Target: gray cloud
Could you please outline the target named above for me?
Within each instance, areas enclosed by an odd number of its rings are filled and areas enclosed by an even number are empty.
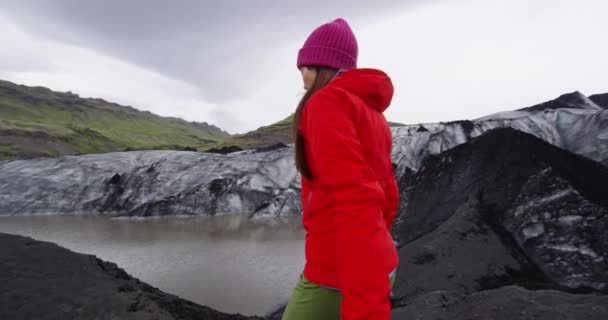
[[[244,97],[254,89],[251,85],[252,75],[262,72],[259,61],[272,60],[272,50],[283,44],[303,41],[314,26],[340,16],[346,18],[353,24],[360,27],[403,6],[422,3],[422,0],[401,1],[395,0],[366,1],[362,0],[338,1],[310,0],[297,2],[277,0],[255,1],[220,0],[216,1],[179,0],[175,1],[125,0],[90,1],[72,0],[9,0],[0,4],[0,9],[17,24],[28,32],[57,41],[91,49],[155,71],[166,76],[192,84],[199,88],[204,99],[211,102],[219,103]],[[294,65],[277,66],[283,68],[295,68],[295,55],[294,51]]]

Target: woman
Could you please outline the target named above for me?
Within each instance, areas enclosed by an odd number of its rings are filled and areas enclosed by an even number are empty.
[[[317,28],[307,39],[298,54],[297,67],[301,71],[306,92],[297,108],[294,119],[295,154],[296,164],[302,176],[303,225],[306,231],[305,253],[306,264],[283,315],[284,320],[309,319],[382,320],[389,319],[391,306],[389,296],[398,263],[398,256],[389,231],[398,206],[398,192],[391,164],[391,133],[383,112],[390,104],[394,92],[390,78],[378,69],[356,69],[358,50],[357,41],[347,22],[341,18]]]

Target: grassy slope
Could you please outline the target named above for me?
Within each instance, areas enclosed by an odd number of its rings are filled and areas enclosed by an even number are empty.
[[[215,144],[230,136],[218,128],[204,123],[195,123],[176,118],[162,117],[146,112],[96,99],[83,99],[74,94],[54,92],[45,88],[19,86],[0,80],[0,158],[7,158],[78,153],[94,153],[123,150],[152,149],[182,149],[187,147],[195,149],[204,149],[211,145]]]
[[[213,146],[214,147],[218,148],[230,146],[237,146],[243,149],[249,149],[270,146],[279,143],[287,144],[291,143],[291,125],[293,116],[288,117],[271,125],[261,127],[253,131],[244,134],[234,135],[224,140],[224,141]]]

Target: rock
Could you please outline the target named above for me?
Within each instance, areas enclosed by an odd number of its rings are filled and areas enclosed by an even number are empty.
[[[211,153],[225,154],[229,154],[235,152],[243,151],[243,149],[237,146],[224,146],[226,147],[216,148],[212,148],[207,150],[206,152]]]
[[[571,294],[554,290],[544,290],[532,291],[516,286],[508,286],[497,289],[485,291],[463,297],[454,295],[444,291],[431,292],[417,297],[406,306],[393,311],[390,319],[399,320],[413,319],[420,320],[485,320],[489,319],[496,320],[564,320],[573,319],[602,320],[608,318],[608,296],[602,296],[590,294]]]
[[[608,168],[596,162],[560,149],[528,134],[511,129],[497,129],[438,155],[428,157],[417,172],[410,171],[399,180],[402,202],[392,232],[397,241],[400,263],[394,288],[392,319],[554,319],[602,319],[608,315],[608,235],[608,191],[604,186],[608,178]]]
[[[255,148],[255,152],[265,152],[277,150],[285,148],[288,148],[288,145],[281,143],[277,143],[266,147]]]
[[[511,129],[495,130],[440,155],[428,158],[419,172],[401,179],[400,186],[405,194],[401,207],[401,215],[395,220],[393,231],[401,247],[400,253],[406,261],[411,258],[410,251],[426,245],[425,239],[415,240],[444,227],[447,222],[455,226],[449,228],[451,233],[440,233],[430,236],[433,240],[453,246],[457,241],[453,232],[474,225],[479,229],[494,232],[510,252],[523,252],[542,272],[547,279],[544,285],[555,288],[586,289],[605,290],[608,283],[608,238],[604,231],[608,223],[608,190],[604,186],[608,178],[608,168],[595,162],[560,149],[527,134]],[[482,253],[470,258],[477,263],[493,264],[490,258],[500,253],[492,248],[493,255]],[[473,247],[482,239],[490,246],[495,246],[494,237],[474,234]],[[512,270],[515,265],[510,261],[502,266]],[[468,203],[470,212],[459,213]],[[469,281],[463,288],[475,288],[474,284]],[[444,279],[451,274],[443,267]],[[538,275],[530,274],[531,279],[538,279]],[[464,248],[467,244],[460,244],[457,248]],[[508,282],[516,283],[512,277]]]
[[[281,319],[286,307],[286,304],[279,307],[275,310],[271,312],[267,315],[265,317],[266,320],[281,320]]]
[[[185,319],[226,320],[263,319],[258,317],[246,317],[239,314],[227,314],[191,302],[161,291],[132,277],[114,264],[100,260],[94,256],[76,253],[51,243],[38,241],[25,237],[0,233],[0,284],[0,319],[124,319]]]
[[[417,128],[416,132],[428,132],[428,131],[423,125],[419,125],[418,130]]]
[[[515,283],[525,283],[530,284],[542,282],[543,275],[535,270],[535,266],[527,262],[525,258],[505,245],[500,236],[493,231],[491,226],[484,221],[483,209],[474,197],[461,205],[452,216],[431,232],[404,246],[399,251],[400,263],[397,272],[397,276],[393,292],[395,297],[394,307],[404,305],[412,298],[425,293],[437,291],[447,291],[460,296]]]
[[[599,106],[605,109],[608,109],[608,93],[603,93],[605,94],[598,94],[589,96],[590,101],[591,100]]]
[[[567,179],[560,176],[556,169],[548,168],[531,176],[522,187],[511,208],[503,215],[501,224],[512,236],[530,259],[542,269],[544,273],[556,283],[567,288],[578,289],[592,288],[601,291],[608,292],[608,223],[608,205],[602,206],[598,198],[592,201],[593,197],[585,194],[585,189],[579,191]],[[608,195],[603,186],[598,186],[600,192],[604,192],[603,198]],[[581,174],[577,179],[589,179],[587,175]],[[604,179],[608,178],[606,174],[599,174]]]

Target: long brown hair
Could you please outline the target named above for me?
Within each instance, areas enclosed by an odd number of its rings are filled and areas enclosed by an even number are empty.
[[[300,174],[309,180],[313,180],[313,176],[305,156],[304,147],[305,141],[299,130],[300,121],[304,107],[312,95],[329,83],[334,77],[338,70],[326,67],[318,66],[309,66],[316,70],[316,76],[314,81],[310,88],[304,94],[297,107],[293,120],[293,126],[292,138],[294,139],[295,147],[294,149],[295,153],[295,157],[296,167]]]

